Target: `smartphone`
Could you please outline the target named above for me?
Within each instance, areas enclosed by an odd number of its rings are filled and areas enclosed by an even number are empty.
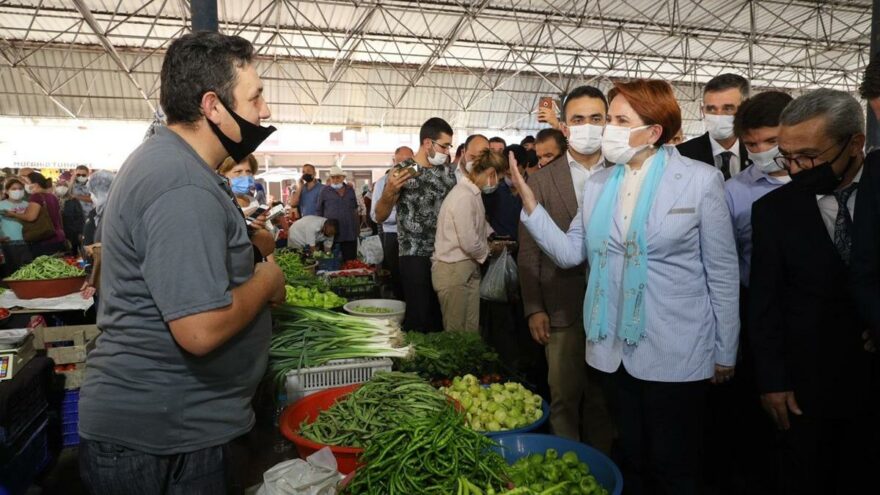
[[[410,177],[417,177],[421,174],[420,167],[417,163],[413,164],[406,164],[400,163],[395,166],[395,174],[402,173],[409,170]]]
[[[540,98],[539,103],[539,109],[549,109],[552,111],[554,108],[554,101],[553,97],[549,96],[545,96]],[[539,122],[544,123],[547,121],[539,115],[538,120]]]
[[[267,206],[263,205],[256,208],[248,217],[252,219],[255,219],[264,213],[268,210]]]

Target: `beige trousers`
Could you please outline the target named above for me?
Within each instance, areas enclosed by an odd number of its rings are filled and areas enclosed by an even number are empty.
[[[588,443],[605,452],[609,452],[615,432],[596,373],[590,369],[585,360],[586,340],[583,324],[579,318],[573,326],[551,328],[550,341],[544,348],[548,364],[548,381],[551,393],[551,410],[550,423],[553,431],[556,435]],[[588,375],[594,378],[588,381]]]
[[[479,264],[471,259],[455,263],[435,262],[432,267],[432,282],[440,303],[445,331],[479,331],[479,313],[480,301],[479,288],[481,276]]]

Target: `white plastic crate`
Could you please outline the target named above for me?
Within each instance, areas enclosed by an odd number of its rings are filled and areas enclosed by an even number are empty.
[[[360,358],[358,359],[347,359],[331,361],[322,366],[289,371],[286,377],[286,389],[288,403],[293,403],[313,393],[330,388],[367,382],[378,371],[392,371],[393,361],[388,358]]]

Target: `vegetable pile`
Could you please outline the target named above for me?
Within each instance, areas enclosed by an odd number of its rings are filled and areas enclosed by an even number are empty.
[[[358,312],[372,314],[386,314],[394,312],[392,309],[388,308],[373,306],[358,306],[353,308],[353,310]]]
[[[275,255],[275,261],[281,269],[287,281],[302,279],[315,276],[305,269],[305,265],[302,260],[300,254],[293,251],[278,251]]]
[[[436,414],[401,418],[401,422],[387,427],[378,432],[366,447],[360,459],[365,465],[357,470],[352,482],[341,493],[352,495],[394,495],[431,494],[446,495],[453,494],[462,487],[462,479],[477,486],[499,489],[507,483],[504,473],[507,468],[505,461],[498,453],[491,451],[492,440],[464,426],[463,416],[448,405]]]
[[[599,485],[596,479],[590,472],[588,465],[579,461],[575,452],[567,452],[560,458],[556,449],[548,449],[544,455],[534,454],[522,458],[510,467],[508,471],[516,488],[504,495],[551,494],[580,495],[607,495],[608,491]]]
[[[304,422],[301,426],[301,435],[310,440],[326,445],[364,448],[369,445],[376,435],[392,426],[399,424],[408,418],[419,417],[439,412],[447,406],[447,398],[416,375],[396,372],[377,372],[371,379],[349,395],[335,403],[329,408],[321,412],[315,421],[310,424]]]
[[[398,371],[415,372],[427,379],[448,379],[452,377],[467,374],[482,376],[497,372],[500,365],[500,358],[481,338],[477,332],[444,332],[431,333],[407,332],[406,340],[417,349],[412,359],[397,360],[395,364]]]
[[[331,360],[372,357],[404,357],[412,353],[412,346],[404,346],[404,338],[398,324],[389,320],[357,317],[323,310],[282,305],[273,309],[273,317],[276,327],[270,346],[270,369],[279,383],[283,383],[285,374],[292,370],[323,365]]]
[[[452,387],[439,389],[458,401],[465,410],[468,423],[473,430],[494,432],[525,427],[539,420],[543,415],[541,397],[525,389],[521,384],[510,382],[503,384],[494,384],[483,388],[475,376],[471,375],[453,378]]]
[[[286,304],[293,306],[318,308],[329,309],[338,307],[348,303],[347,299],[340,297],[336,294],[330,291],[322,291],[316,288],[304,287],[293,287],[288,285],[286,288]]]
[[[341,270],[364,269],[372,270],[371,266],[359,260],[349,260],[342,264]]]
[[[16,281],[49,280],[54,279],[77,277],[81,277],[85,275],[84,271],[67,263],[63,260],[55,257],[47,256],[39,256],[31,263],[22,267],[5,280]]]

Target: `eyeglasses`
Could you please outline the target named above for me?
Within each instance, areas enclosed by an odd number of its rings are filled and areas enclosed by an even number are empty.
[[[433,144],[439,147],[443,150],[448,153],[451,149],[454,146],[450,143],[451,144],[444,144],[440,143],[435,140],[431,140]]]
[[[87,175],[77,174],[76,173],[76,177],[87,177]]]
[[[804,170],[812,169],[817,165],[816,160],[822,155],[834,148],[838,144],[835,144],[814,156],[797,156],[781,154],[773,158],[776,164],[786,170],[790,170],[792,164],[795,164],[799,169]],[[852,138],[849,138],[842,148],[832,159],[825,162],[819,162],[818,165],[825,163],[833,163],[837,161],[847,148]]]

